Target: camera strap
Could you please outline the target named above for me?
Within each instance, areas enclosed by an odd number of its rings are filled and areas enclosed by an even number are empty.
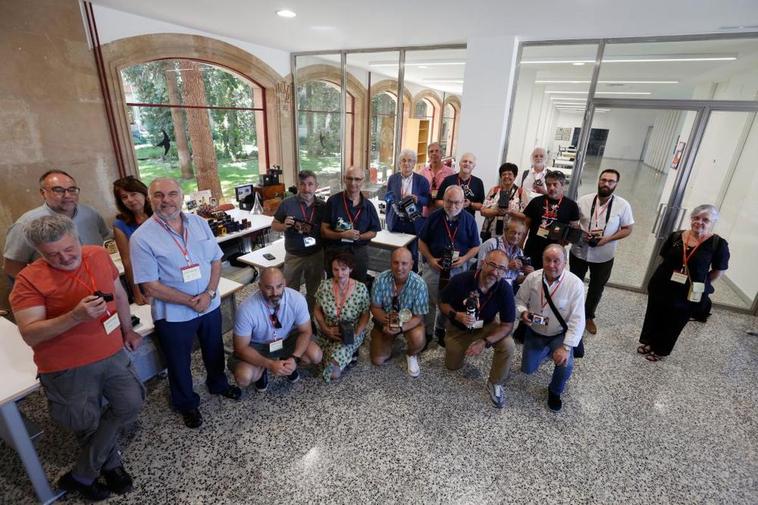
[[[611,197],[607,204],[605,212],[605,223],[603,227],[604,233],[607,226],[611,212],[613,202],[615,197],[611,195]],[[596,195],[593,200],[590,212],[590,220],[592,219],[594,218],[596,226],[599,226],[599,222],[598,215],[595,214],[595,210],[596,204],[598,200],[598,196]],[[592,222],[590,221],[589,224],[589,228],[592,229]],[[602,205],[598,210],[602,209]]]
[[[542,286],[545,297],[552,311],[556,317],[559,323],[563,329],[564,333],[568,331],[568,326],[567,324],[555,306],[551,294],[543,276],[542,282]],[[553,292],[557,291],[558,286],[556,286],[556,290]]]

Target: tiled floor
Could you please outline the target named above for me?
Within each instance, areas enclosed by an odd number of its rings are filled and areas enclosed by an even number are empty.
[[[646,301],[642,295],[609,288],[599,310],[599,335],[587,337],[587,357],[578,361],[564,397],[564,410],[556,414],[546,408],[546,387],[551,367],[546,364],[533,376],[524,376],[515,367],[507,386],[507,404],[504,410],[493,409],[483,386],[491,354],[469,361],[458,374],[443,368],[443,350],[435,346],[421,356],[422,377],[408,378],[402,354],[381,369],[370,365],[365,344],[358,367],[330,386],[308,375],[294,386],[275,379],[266,394],[248,390],[239,404],[207,395],[197,356],[195,362],[197,390],[201,393],[205,425],[196,431],[186,429],[168,407],[166,380],[150,382],[148,400],[136,425],[123,438],[125,461],[136,479],[134,492],[109,502],[142,504],[451,503],[682,504],[758,504],[758,339],[744,332],[758,328],[757,318],[717,311],[706,325],[690,323],[669,360],[653,365],[634,352]],[[22,402],[21,410],[46,430],[37,445],[48,475],[56,478],[70,466],[75,440],[50,423],[41,392]],[[10,504],[33,503],[31,487],[13,451],[0,443],[0,502]]]

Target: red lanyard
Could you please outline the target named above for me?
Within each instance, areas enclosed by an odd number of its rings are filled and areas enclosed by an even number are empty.
[[[494,291],[495,285],[494,285],[490,287],[488,296],[486,300],[482,303],[481,302],[478,309],[480,317],[483,312],[484,308],[491,299],[492,299]],[[477,282],[477,289],[479,290],[478,282],[481,270],[478,270],[475,275],[475,279]]]
[[[176,234],[171,227],[162,220],[156,216],[155,220],[156,219],[170,235],[174,242],[181,252],[189,266],[191,262],[188,249],[180,244],[175,236]],[[189,232],[188,234],[189,222],[183,228],[183,239],[185,246],[188,242]]]
[[[80,279],[78,275],[68,274],[69,277],[83,286],[91,296],[93,294],[97,291],[97,286],[93,275],[92,275],[87,262],[84,258],[82,262],[89,278],[90,282],[90,287],[84,281]],[[111,314],[107,307],[107,301],[106,304],[106,312],[109,317]]]
[[[682,247],[683,255],[682,271],[685,271],[685,269],[688,269],[688,263],[702,243],[709,239],[711,236],[710,234],[698,242],[698,243],[692,250],[689,254],[686,253],[687,247],[687,239],[689,236],[689,232],[687,231],[682,234]],[[686,232],[687,236],[684,236]]]
[[[549,210],[549,199],[546,195],[544,203],[544,212],[543,217],[548,218],[557,218],[558,211],[563,199],[563,195],[555,206],[553,210]]]
[[[362,212],[363,208],[362,208],[353,216],[350,211],[348,207],[347,200],[345,191],[342,194],[344,207],[346,214],[350,222],[355,230],[355,223],[359,218],[359,217]]]
[[[303,202],[299,202],[303,218],[307,222],[312,224],[314,215],[315,215],[315,202],[313,202],[312,207],[311,214],[309,218],[306,214],[306,207],[301,203]]]
[[[544,309],[547,304],[548,303],[544,301],[544,286],[547,284],[544,282],[542,283],[543,287],[540,291],[541,301],[541,308]],[[562,274],[556,286],[552,290],[550,293],[550,298],[553,298],[553,296],[561,285],[564,275]]]
[[[342,292],[342,298],[340,298],[340,294],[337,288],[338,283],[335,278],[332,283],[332,289],[335,300],[336,312],[336,320],[340,321],[340,316],[343,308],[348,298],[352,291],[354,285],[351,279],[348,279],[348,283],[346,288],[344,292]]]
[[[450,240],[450,243],[454,248],[455,244],[455,238],[457,234],[459,227],[460,226],[456,226],[455,231],[451,232],[450,228],[447,221],[447,218],[443,218],[443,222],[446,229],[447,234]]]

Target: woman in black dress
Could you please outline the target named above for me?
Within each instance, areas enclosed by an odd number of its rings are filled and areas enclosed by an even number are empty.
[[[700,205],[693,210],[690,216],[691,229],[672,233],[663,245],[660,254],[663,260],[653,275],[648,286],[648,303],[637,352],[644,355],[647,360],[655,362],[670,354],[681,332],[691,317],[713,291],[712,282],[721,276],[727,268],[730,255],[727,241],[711,232],[719,216],[718,210],[712,205]]]

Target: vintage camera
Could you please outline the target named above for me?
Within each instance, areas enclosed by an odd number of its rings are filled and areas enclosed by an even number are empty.
[[[464,307],[468,316],[472,316],[476,320],[477,318],[477,314],[479,307],[479,296],[477,291],[471,291],[468,296],[464,301]],[[469,327],[470,331],[473,327]]]
[[[510,198],[508,192],[505,191],[501,189],[499,193],[498,204],[498,208],[501,209],[507,209],[509,205]]]
[[[352,321],[339,321],[340,334],[342,339],[343,344],[347,345],[351,345],[354,343],[355,335],[355,329]]]
[[[548,318],[543,316],[539,314],[532,313],[528,313],[527,317],[533,324],[540,325],[546,325],[548,321]]]
[[[420,218],[421,214],[414,200],[412,195],[408,195],[400,200],[397,204],[402,211],[402,212],[410,221],[414,221]]]
[[[294,219],[294,223],[292,227],[295,231],[305,235],[310,235],[313,229],[312,223],[302,220],[296,218],[292,218]]]
[[[602,230],[600,230],[596,231],[590,232],[590,237],[584,241],[586,244],[591,247],[596,247],[603,234]]]
[[[101,297],[106,302],[110,302],[114,300],[114,297],[112,293],[106,293],[98,290],[93,293],[94,296]]]
[[[439,262],[440,266],[443,271],[450,271],[452,267],[454,252],[453,245],[448,245],[443,251]]]
[[[518,256],[516,259],[521,262],[523,266],[532,266],[531,258],[527,256]]]
[[[544,183],[542,179],[538,179],[534,181],[534,186],[540,187],[543,186]]]
[[[463,185],[459,186],[462,188],[464,194],[464,198],[470,201],[475,197],[475,196],[469,185],[465,184],[467,185]]]

